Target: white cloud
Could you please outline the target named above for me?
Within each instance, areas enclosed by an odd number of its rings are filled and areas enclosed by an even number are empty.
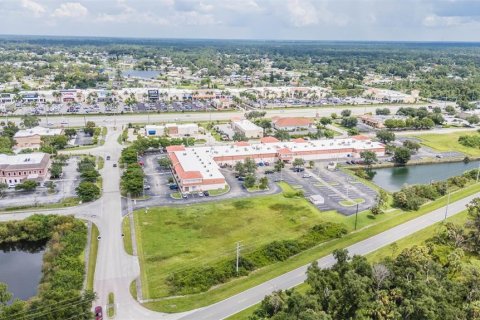
[[[429,27],[455,27],[470,24],[476,21],[472,17],[464,16],[440,16],[433,14],[429,14],[424,18],[422,22],[424,26]]]
[[[287,7],[290,15],[290,19],[292,23],[295,27],[301,27],[318,24],[319,20],[315,6],[309,1],[299,0],[291,0],[287,2]]]
[[[46,11],[46,9],[40,4],[32,0],[22,0],[21,2],[21,6],[29,11],[34,14],[34,16],[38,17],[45,13]]]
[[[52,16],[57,17],[76,18],[80,18],[86,16],[88,13],[88,9],[81,4],[77,2],[69,2],[61,4],[58,8],[54,10]]]

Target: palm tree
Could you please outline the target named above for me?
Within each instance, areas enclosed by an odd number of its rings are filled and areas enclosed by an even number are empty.
[[[61,93],[58,91],[54,91],[53,90],[52,95],[57,101],[58,102],[60,102]]]

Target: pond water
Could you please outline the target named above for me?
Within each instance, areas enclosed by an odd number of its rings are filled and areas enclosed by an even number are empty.
[[[467,163],[461,162],[432,164],[398,167],[377,169],[373,170],[375,174],[372,181],[379,186],[388,191],[392,192],[400,190],[403,185],[422,184],[429,183],[433,180],[434,181],[444,180],[450,177],[463,174],[466,170],[475,169],[479,167],[479,162],[477,161]]]
[[[8,290],[13,294],[14,298],[25,300],[30,298],[36,295],[38,285],[41,279],[42,273],[43,254],[45,253],[46,242],[29,242],[23,241],[10,244],[0,244],[0,282],[8,284]]]
[[[122,74],[125,77],[134,77],[147,79],[156,78],[162,73],[160,71],[152,70],[125,70],[127,71],[123,71]]]

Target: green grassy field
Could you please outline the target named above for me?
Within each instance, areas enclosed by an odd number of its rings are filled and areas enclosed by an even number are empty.
[[[223,216],[219,218],[223,223],[227,223],[226,230],[216,228],[217,222],[206,223],[205,217],[216,217],[215,213],[211,214],[205,214],[212,204],[187,207],[182,210],[175,208],[164,208],[156,213],[162,213],[144,220],[141,213],[137,212],[136,217],[136,226],[143,286],[147,285],[147,290],[153,287],[158,294],[161,289],[156,287],[165,275],[165,268],[154,269],[155,265],[159,266],[166,260],[172,261],[176,260],[180,263],[198,245],[200,252],[207,252],[211,255],[215,249],[208,246],[216,240],[217,234],[213,234],[201,244],[195,242],[193,248],[183,248],[184,252],[178,256],[170,256],[176,251],[181,251],[180,245],[186,240],[179,235],[191,234],[190,241],[198,241],[197,235],[209,230],[216,232],[223,230],[225,234],[225,240],[218,242],[224,243],[229,239],[230,253],[232,255],[235,241],[232,237],[232,232],[243,233],[251,233],[253,229],[237,229],[243,226],[248,228],[248,220],[262,222],[261,228],[267,228],[273,230],[263,217],[264,213],[260,206],[266,202],[269,197],[258,197],[246,200],[246,203],[259,203],[259,207],[249,209],[257,213],[252,217],[242,216],[239,210],[228,212]],[[314,260],[329,254],[335,249],[344,248],[357,242],[379,233],[445,205],[447,201],[445,196],[435,201],[424,205],[416,212],[404,212],[400,210],[392,210],[382,215],[374,216],[367,211],[358,214],[358,228],[357,232],[351,232],[342,238],[332,240],[302,252],[291,259],[265,267],[256,271],[247,277],[238,278],[213,288],[207,292],[180,297],[162,299],[144,304],[152,310],[167,312],[177,312],[195,309],[214,303],[229,297],[300,266],[310,263]],[[172,216],[184,216],[187,212],[189,217],[196,216],[195,224],[191,225],[190,220],[181,219],[181,226],[189,229],[196,226],[196,230],[184,230],[177,234],[171,231],[163,235],[163,229],[173,229],[168,223],[167,217]],[[319,212],[319,219],[334,222],[343,222],[349,231],[354,230],[355,216],[346,217],[335,212]],[[451,194],[451,202],[458,200],[480,191],[480,184],[470,186]],[[298,198],[293,202],[286,202],[298,206],[302,203],[311,210],[315,210],[304,198]],[[229,205],[224,202],[217,203],[215,209],[223,207],[232,209],[231,200]],[[178,238],[167,237],[169,243],[162,243],[168,234]],[[175,248],[170,248],[172,242],[180,244]],[[276,195],[277,202],[286,200]],[[279,235],[275,234],[270,240],[278,239]],[[260,241],[268,240],[261,235]],[[286,225],[284,220],[277,225]],[[144,250],[152,255],[145,255]],[[143,239],[150,242],[144,244]],[[167,247],[163,252],[161,247]],[[164,223],[163,227],[157,223]],[[234,223],[241,223],[240,227]],[[148,234],[143,234],[146,229]],[[271,217],[268,213],[265,217]],[[257,226],[251,226],[257,230]],[[141,237],[138,232],[142,232]]]
[[[97,238],[99,235],[99,231],[96,225],[92,223],[91,235],[90,240],[89,261],[87,269],[87,282],[86,286],[87,290],[93,290],[94,278],[97,257],[98,247],[98,242]]]
[[[251,250],[274,240],[297,238],[306,232],[310,227],[323,221],[321,214],[302,198],[292,198],[288,199],[279,195],[266,196],[250,198],[245,200],[233,200],[178,207],[168,207],[152,208],[147,215],[142,211],[135,212],[135,226],[137,234],[139,255],[141,266],[143,296],[148,299],[169,296],[168,288],[164,280],[171,272],[197,265],[209,263],[233,257],[236,243],[241,240],[245,251]]]
[[[454,132],[446,134],[424,134],[413,136],[413,137],[421,140],[421,144],[432,148],[439,151],[456,151],[464,153],[470,156],[480,156],[480,149],[468,147],[462,145],[458,142],[458,138],[463,135],[477,135],[478,133],[474,131],[466,131],[464,132]]]

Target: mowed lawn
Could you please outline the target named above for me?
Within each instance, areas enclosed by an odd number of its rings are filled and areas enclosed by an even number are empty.
[[[462,145],[458,142],[458,138],[463,135],[477,135],[478,133],[474,131],[464,131],[459,132],[454,132],[446,134],[424,134],[413,136],[416,138],[420,139],[422,144],[432,148],[439,151],[455,151],[464,153],[471,156],[480,156],[480,149],[476,148],[467,147]]]
[[[148,299],[169,296],[168,289],[165,283],[166,278],[171,272],[235,257],[236,242],[241,241],[243,251],[251,250],[272,241],[282,239],[294,239],[307,232],[310,227],[323,221],[322,214],[302,198],[285,198],[282,194],[274,195],[178,207],[161,207],[150,209],[147,215],[143,210],[135,212],[135,226],[137,235],[139,255],[142,271],[142,283],[144,298]]]

